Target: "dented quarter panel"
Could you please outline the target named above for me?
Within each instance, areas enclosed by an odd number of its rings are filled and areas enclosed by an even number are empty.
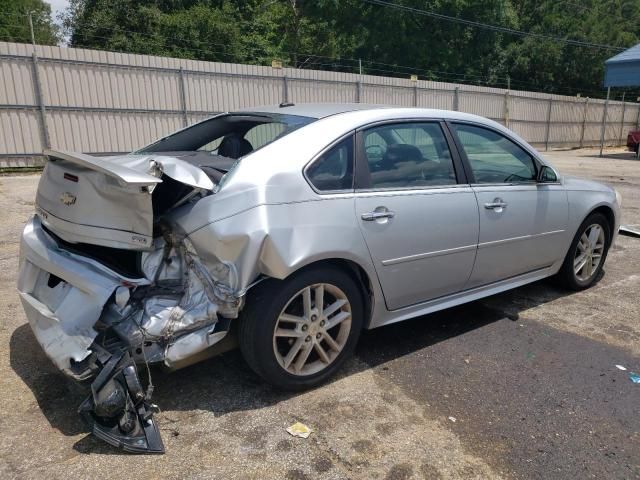
[[[353,220],[354,197],[349,194],[333,198],[290,204],[263,205],[207,225],[190,234],[190,238],[205,264],[213,264],[221,260],[234,263],[238,273],[237,288],[241,290],[247,287],[260,275],[282,279],[304,266],[320,260],[336,258],[354,261],[365,269],[371,278],[375,278],[369,254],[357,224]]]

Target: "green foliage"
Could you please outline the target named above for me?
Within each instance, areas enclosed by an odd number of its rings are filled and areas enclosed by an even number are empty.
[[[59,34],[56,25],[52,22],[50,5],[41,0],[0,0],[0,41],[16,42],[21,43],[31,43],[31,35],[28,20],[28,13],[31,12],[36,43],[43,44],[56,45],[59,40]]]
[[[570,45],[557,41],[497,32],[442,20],[355,0],[73,0],[63,22],[73,46],[217,61],[268,64],[276,57],[289,66],[357,72],[360,58],[365,73],[406,77],[413,73],[427,79],[498,86],[505,86],[509,76],[513,88],[590,95],[601,90],[604,60],[617,52],[610,50]],[[483,0],[388,0],[394,3],[502,27],[624,48],[640,42],[640,0]]]

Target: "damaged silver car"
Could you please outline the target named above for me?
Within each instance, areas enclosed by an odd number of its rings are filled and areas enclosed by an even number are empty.
[[[484,297],[554,275],[572,289],[588,288],[598,277],[619,226],[620,198],[613,189],[597,183],[559,175],[530,145],[502,126],[484,118],[456,112],[357,105],[289,105],[216,115],[125,156],[106,157],[51,151],[38,188],[35,215],[27,224],[22,235],[18,291],[35,336],[47,355],[65,375],[90,387],[91,393],[78,409],[97,436],[130,452],[162,452],[164,448],[154,419],[153,384],[137,371],[157,363],[175,370],[213,355],[234,335],[249,366],[266,381],[281,388],[300,389],[317,385],[333,374],[353,351],[361,330],[385,325]]]

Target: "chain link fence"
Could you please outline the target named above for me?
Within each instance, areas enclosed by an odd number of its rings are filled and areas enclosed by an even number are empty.
[[[129,152],[173,131],[217,113],[266,104],[317,102],[347,103],[356,102],[456,110],[488,117],[509,127],[533,145],[541,149],[582,147],[599,145],[603,128],[605,145],[624,145],[628,130],[639,128],[640,104],[601,100],[449,83],[345,73],[210,62],[98,51],[0,42],[0,166],[35,166],[43,163],[42,151],[47,148],[98,154],[110,154]]]

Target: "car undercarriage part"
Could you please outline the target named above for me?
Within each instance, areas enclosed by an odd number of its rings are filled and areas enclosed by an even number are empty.
[[[139,379],[136,364],[128,352],[111,353],[101,348],[97,348],[95,362],[102,368],[91,384],[91,395],[79,406],[79,413],[97,437],[112,445],[132,453],[164,453],[164,447],[159,430],[152,415],[159,410],[150,400],[153,390],[153,385],[150,380],[145,391]]]
[[[122,286],[115,290],[112,301],[106,305],[99,322],[105,335],[115,334],[119,340],[125,343],[139,364],[143,360],[153,363],[162,362],[169,368],[189,357],[215,344],[225,336],[229,327],[229,322],[219,320],[237,318],[242,292],[237,292],[233,286],[236,277],[233,265],[222,263],[208,269],[203,265],[186,236],[177,232],[177,227],[160,226],[162,234],[154,243],[155,249],[142,255],[141,269],[145,277],[150,280],[150,284],[132,289]],[[217,279],[223,278],[225,283]]]
[[[629,226],[620,226],[619,229],[619,233],[622,235],[640,238],[640,228],[636,228]]]
[[[220,264],[214,270],[215,277],[204,267],[186,236],[173,227],[160,224],[158,228],[162,235],[154,241],[154,251],[142,253],[140,269],[150,284],[131,288],[125,284],[116,288],[95,327],[100,332],[91,348],[92,353],[81,362],[72,363],[71,372],[77,380],[93,379],[90,396],[80,406],[79,411],[95,435],[108,443],[133,453],[163,453],[164,449],[158,429],[152,417],[157,408],[150,402],[153,388],[150,376],[146,391],[142,386],[137,373],[136,364],[163,363],[171,369],[187,364],[190,357],[200,354],[227,336],[232,318],[237,318],[241,295],[231,286],[216,279],[221,278],[232,282],[235,277],[232,265]]]
[[[91,385],[91,395],[79,406],[79,412],[96,436],[110,444],[132,453],[164,453],[164,448],[153,415],[158,409],[151,402],[153,387],[150,376],[146,388],[142,388],[136,365],[155,363],[162,363],[171,369],[177,369],[193,362],[192,358],[206,358],[205,354],[227,336],[233,318],[237,317],[244,291],[234,289],[236,277],[233,264],[203,265],[190,241],[176,226],[158,223],[153,251],[141,253],[139,264],[140,275],[146,282],[135,285],[124,282],[115,288],[93,328],[98,332],[85,357],[78,361],[72,360],[66,373],[78,382]]]

